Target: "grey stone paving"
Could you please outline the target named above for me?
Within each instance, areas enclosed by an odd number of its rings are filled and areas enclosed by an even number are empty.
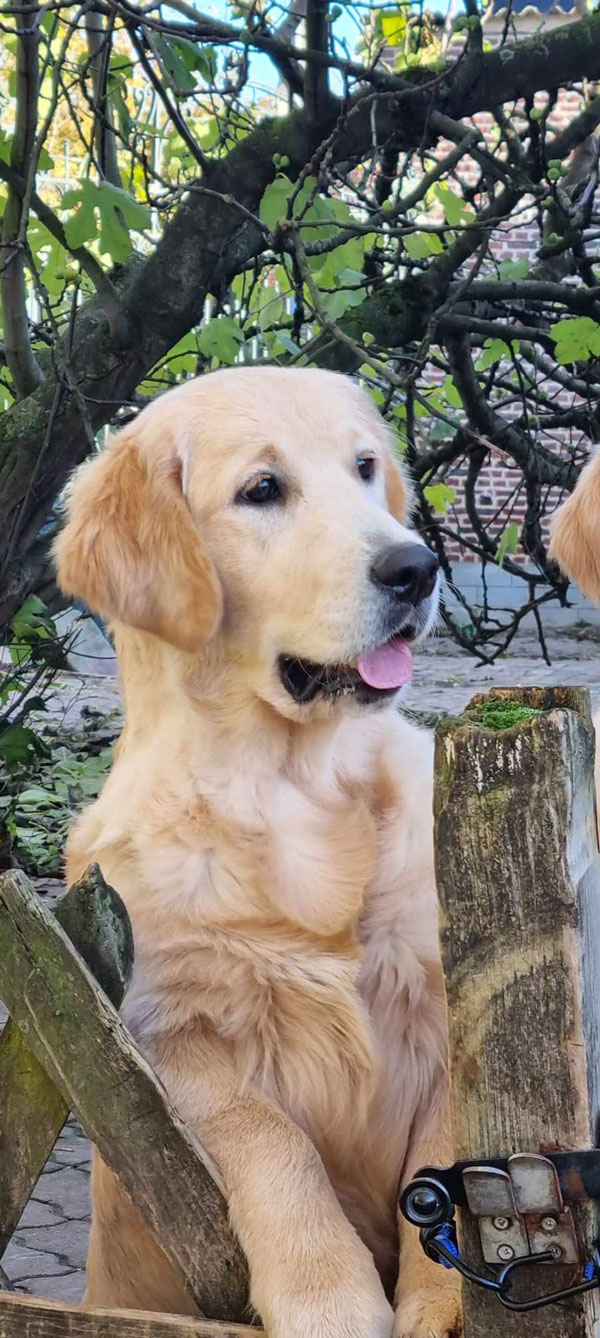
[[[85,1285],[84,1267],[89,1228],[89,1208],[90,1146],[76,1121],[71,1117],[61,1135],[1,1264],[11,1283],[17,1290],[70,1302],[80,1301]],[[540,657],[538,643],[531,637],[520,637],[510,653],[490,667],[479,666],[443,638],[417,651],[416,669],[407,705],[420,712],[459,712],[473,693],[495,685],[577,684],[590,686],[594,706],[600,706],[600,643],[597,635],[583,629],[579,636],[552,633],[548,639],[553,665],[547,666]],[[62,677],[56,686],[51,713],[73,730],[85,705],[109,712],[118,705],[118,686],[112,679],[75,675]],[[46,886],[45,894],[51,901],[57,893],[57,885]]]

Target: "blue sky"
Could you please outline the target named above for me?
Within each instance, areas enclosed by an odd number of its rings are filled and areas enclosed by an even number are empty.
[[[341,12],[332,25],[336,46],[336,53],[343,58],[346,54],[351,58],[356,57],[356,43],[360,34],[359,19],[349,6],[338,2]],[[268,56],[262,53],[252,53],[250,69],[251,77],[250,82],[262,89],[275,91],[280,81],[279,76]],[[230,4],[225,0],[210,0],[204,4],[200,1],[198,6],[204,13],[208,13],[223,21],[239,23],[239,19],[235,18]],[[287,5],[272,4],[270,19],[275,26],[284,19],[287,9]],[[341,82],[333,71],[330,81],[333,91],[341,91]],[[366,7],[358,12],[364,16]]]

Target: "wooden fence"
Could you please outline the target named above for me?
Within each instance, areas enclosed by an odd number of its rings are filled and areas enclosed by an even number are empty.
[[[475,1159],[597,1146],[600,1075],[600,879],[593,780],[594,741],[587,693],[574,689],[499,691],[473,699],[465,715],[442,726],[437,738],[435,810],[436,859],[441,908],[441,940],[448,999],[453,1116],[457,1158]],[[0,1039],[0,1257],[70,1109],[74,1111],[184,1279],[202,1318],[192,1319],[127,1312],[89,1311],[0,1292],[0,1338],[240,1338],[261,1332],[245,1325],[248,1280],[245,1261],[229,1227],[219,1172],[195,1136],[180,1122],[162,1086],[139,1052],[116,1012],[132,965],[130,930],[122,905],[95,868],[63,900],[56,917],[50,915],[22,875],[13,871],[0,878],[0,995],[12,1017]],[[507,1313],[493,1295],[469,1285],[464,1290],[465,1338],[592,1338],[597,1293],[526,1314]],[[581,1276],[580,1263],[528,1267],[520,1285],[548,1292]],[[460,1210],[460,1241],[463,1257],[484,1273],[478,1219]],[[588,1254],[597,1230],[595,1204],[574,1204],[573,1214],[580,1260]]]
[[[0,1253],[6,1245],[70,1110],[74,1111],[185,1281],[205,1320],[239,1321],[247,1312],[248,1280],[245,1260],[231,1231],[218,1170],[193,1133],[180,1121],[161,1083],[137,1049],[117,1012],[132,960],[129,924],[120,899],[104,884],[99,870],[94,869],[64,897],[56,917],[49,913],[22,873],[9,871],[0,878],[0,996],[12,1016],[0,1038]],[[193,1338],[227,1338],[227,1334],[257,1334],[256,1329],[120,1312],[112,1317],[18,1298],[4,1292],[0,1294],[0,1338],[57,1338],[70,1333],[80,1338]]]

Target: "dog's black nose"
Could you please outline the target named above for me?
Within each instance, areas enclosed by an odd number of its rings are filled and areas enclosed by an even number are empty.
[[[372,579],[377,583],[391,589],[400,601],[415,605],[432,593],[435,586],[439,564],[435,554],[425,545],[418,543],[394,545],[380,553],[375,560],[371,568]]]

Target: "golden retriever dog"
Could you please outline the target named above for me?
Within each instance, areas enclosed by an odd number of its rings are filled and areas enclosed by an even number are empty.
[[[582,471],[573,492],[558,509],[553,519],[550,550],[550,554],[590,599],[600,604],[600,452],[594,454]]]
[[[399,716],[395,699],[411,672],[411,644],[427,632],[436,614],[437,560],[408,525],[409,488],[392,454],[385,425],[366,394],[342,376],[309,369],[241,368],[206,375],[156,399],[75,477],[57,555],[61,586],[113,621],[127,716],[112,772],[98,800],[74,823],[67,855],[70,881],[95,860],[127,904],[137,953],[123,1016],[183,1117],[216,1161],[226,1187],[233,1226],[249,1261],[252,1302],[271,1338],[441,1338],[460,1333],[459,1278],[425,1259],[413,1227],[397,1252],[397,1183],[423,1164],[451,1159],[446,1098],[445,1020],[432,855],[432,751],[429,736]],[[180,1280],[106,1166],[95,1157],[88,1304],[192,1313]]]

